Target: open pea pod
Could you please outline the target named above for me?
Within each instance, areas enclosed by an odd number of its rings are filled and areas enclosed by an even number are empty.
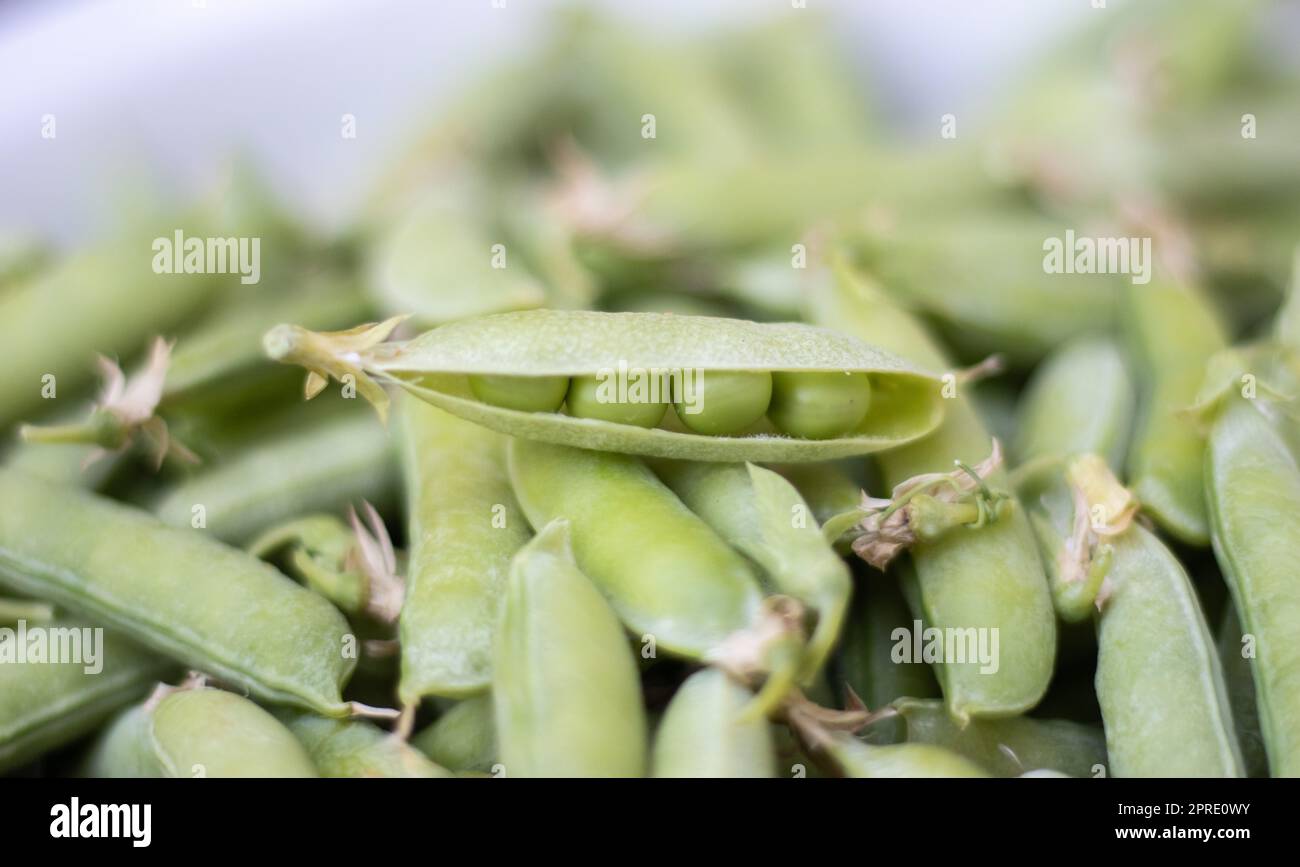
[[[309,368],[308,394],[318,393],[328,379],[354,377],[358,390],[384,414],[388,401],[378,382],[391,383],[432,404],[485,427],[522,438],[588,449],[691,460],[787,462],[816,461],[876,452],[918,439],[936,428],[944,415],[938,378],[848,335],[807,325],[759,323],[730,319],[638,313],[532,310],[453,322],[405,342],[382,343],[397,321],[330,334],[316,334],[294,326],[276,326],[263,341],[270,357]],[[662,423],[641,413],[605,413],[599,407],[637,408],[675,400],[679,410]],[[722,415],[745,420],[728,435],[713,435],[701,420]],[[578,382],[601,383],[594,397],[576,400]],[[814,431],[808,439],[782,434],[769,418],[783,420],[784,429]],[[828,427],[820,422],[828,406],[846,426]],[[808,411],[818,414],[815,426],[801,427]],[[826,399],[804,398],[821,387]]]

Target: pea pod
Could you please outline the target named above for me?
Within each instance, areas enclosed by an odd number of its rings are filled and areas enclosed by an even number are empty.
[[[1218,649],[1246,772],[1251,777],[1268,777],[1267,756],[1260,728],[1258,707],[1251,659],[1247,655],[1243,632],[1234,606],[1230,602],[1225,608],[1217,637]]]
[[[753,624],[758,616],[762,593],[748,564],[677,498],[639,459],[626,455],[575,449],[515,438],[509,448],[510,475],[523,512],[538,530],[557,518],[570,522],[574,554],[580,567],[605,596],[628,629],[637,637],[652,637],[656,647],[694,660],[719,647],[729,636]]]
[[[752,465],[663,462],[655,467],[659,475],[679,497],[721,537],[760,566],[775,592],[794,597],[817,614],[816,628],[809,641],[799,675],[805,685],[820,671],[838,640],[849,603],[851,581],[847,567],[823,537],[807,505],[789,482],[770,470]]]
[[[949,533],[931,543],[918,545],[911,550],[920,610],[927,628],[986,630],[985,635],[998,636],[1000,656],[996,672],[982,671],[979,662],[946,662],[935,666],[949,710],[960,721],[975,716],[1008,716],[1032,708],[1046,691],[1054,663],[1056,632],[1050,594],[1032,530],[1021,506],[1014,502],[1009,516],[976,531]],[[882,344],[933,368],[945,367],[943,355],[911,316],[890,305],[878,289],[838,262],[832,274],[820,275],[814,287],[813,318]],[[974,463],[989,452],[989,438],[969,402],[959,395],[950,405],[941,428],[919,442],[884,453],[877,460],[890,487],[920,474],[948,470],[956,459]],[[987,483],[1003,487],[1002,473],[997,473]]]
[[[1255,651],[1253,666],[1260,724],[1272,776],[1300,776],[1300,733],[1294,724],[1300,711],[1300,589],[1296,585],[1292,544],[1296,514],[1300,514],[1300,473],[1295,452],[1276,417],[1276,408],[1232,397],[1214,422],[1207,452],[1205,473],[1215,555],[1228,582],[1243,633],[1253,636]]]
[[[642,776],[646,762],[646,724],[635,661],[616,617],[604,599],[578,567],[569,548],[567,523],[560,521],[549,524],[517,554],[511,566],[494,661],[493,699],[501,759],[507,776]]]
[[[845,733],[836,733],[830,736],[822,748],[844,777],[878,779],[903,778],[981,778],[991,776],[976,764],[947,748],[927,743],[906,743],[887,745],[872,745]]]
[[[491,694],[487,693],[462,700],[451,707],[432,724],[412,737],[411,744],[422,751],[433,762],[454,772],[490,772],[498,760],[493,706]]]
[[[280,714],[280,718],[307,751],[321,776],[332,778],[445,778],[453,775],[428,759],[415,747],[363,720],[341,720],[324,718],[310,713],[287,711]]]
[[[717,669],[705,669],[691,676],[679,688],[661,720],[655,739],[652,763],[653,775],[657,777],[711,778],[716,777],[771,777],[775,775],[775,757],[770,723],[765,719],[742,720],[742,712],[752,697],[749,690],[730,680],[727,675]]]
[[[92,750],[87,766],[91,775],[109,777],[246,778],[318,777],[308,752],[276,718],[246,698],[225,691],[208,688],[162,689],[143,705],[125,712],[105,733]]]
[[[952,750],[999,776],[1014,777],[1033,770],[1050,769],[1076,777],[1096,776],[1099,767],[1104,769],[1107,761],[1104,734],[1098,727],[1062,720],[1043,720],[1026,717],[1014,717],[998,720],[973,720],[963,729],[948,714],[941,702],[907,698],[896,701],[893,705],[906,722],[908,741],[935,744]]]
[[[943,412],[935,378],[853,338],[803,324],[772,324],[715,318],[636,313],[539,310],[488,316],[448,324],[403,343],[381,343],[394,323],[323,335],[283,325],[267,333],[264,344],[271,357],[311,369],[309,395],[320,391],[328,377],[356,377],[358,390],[383,410],[387,399],[373,380],[391,382],[448,412],[513,436],[569,446],[667,458],[722,461],[810,461],[870,453],[916,439],[936,427]],[[677,400],[682,405],[673,417],[689,428],[740,393],[762,387],[758,381],[708,389],[709,378],[763,377],[775,371],[796,374],[831,372],[865,374],[871,403],[858,425],[842,436],[813,440],[783,436],[761,420],[737,436],[713,436],[666,428],[649,428],[546,411],[522,411],[476,399],[470,385],[487,380],[500,384],[517,383],[524,394],[549,387],[557,380],[600,376],[613,389],[623,378],[627,394],[618,394],[610,403],[633,403]],[[675,371],[676,384],[664,385],[663,374]],[[762,416],[765,400],[754,418]]]
[[[271,701],[294,704],[336,717],[349,712],[339,693],[356,661],[348,652],[348,628],[342,616],[327,602],[249,555],[188,531],[168,527],[149,514],[93,495],[55,486],[0,468],[0,500],[20,506],[0,511],[0,582],[96,618],[160,652]]]
[[[51,620],[54,615],[53,607],[47,603],[31,600],[0,597],[0,625],[8,625],[15,624],[21,621],[42,622]]]
[[[163,492],[153,504],[153,510],[166,524],[201,529],[224,541],[243,544],[265,530],[311,511],[339,511],[360,499],[385,505],[397,483],[393,449],[385,430],[365,415],[346,413],[305,430],[285,430],[256,443],[224,461],[219,461]]]
[[[492,646],[511,558],[528,539],[530,527],[518,507],[506,472],[506,438],[409,397],[403,402],[403,466],[406,479],[409,551],[407,593],[400,620],[402,672],[398,693],[404,706],[413,706],[426,695],[458,697],[485,691],[491,684]]]
[[[1194,288],[1156,278],[1148,285],[1131,287],[1128,293],[1125,319],[1141,387],[1141,409],[1127,462],[1127,481],[1144,508],[1167,531],[1187,544],[1204,545],[1210,541],[1204,487],[1205,437],[1184,411],[1195,402],[1208,360],[1226,345],[1226,333],[1217,313]]]
[[[18,650],[16,632],[0,642],[0,773],[4,773],[89,732],[122,707],[141,697],[171,666],[166,660],[110,632],[104,632],[98,661],[25,662],[3,657]],[[80,630],[92,628],[85,620],[61,617],[39,625],[44,630]],[[49,642],[58,641],[54,633],[47,633]]]

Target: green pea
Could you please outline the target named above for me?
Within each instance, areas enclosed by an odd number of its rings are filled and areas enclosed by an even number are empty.
[[[675,403],[677,416],[686,427],[698,433],[713,436],[727,436],[739,433],[757,422],[766,412],[772,396],[772,374],[764,371],[707,371],[698,379],[695,395],[685,395]]]
[[[716,669],[705,669],[691,676],[679,687],[661,721],[655,739],[652,764],[654,776],[702,778],[727,777],[755,778],[775,776],[775,758],[771,727],[766,719],[741,719],[742,712],[752,697],[748,689],[731,681],[726,674]]]
[[[451,773],[430,761],[415,747],[363,720],[337,720],[297,711],[284,711],[278,716],[306,749],[321,776],[335,778],[436,778],[451,777]]]
[[[863,373],[819,372],[775,372],[772,376],[772,393],[767,415],[777,428],[788,435],[810,439],[825,439],[842,436],[856,429],[865,417],[870,405],[871,387],[868,375]]]
[[[646,723],[636,663],[619,622],[605,600],[578,567],[570,550],[568,524],[559,520],[548,525],[518,553],[512,562],[494,661],[493,699],[500,755],[506,776],[642,776],[646,762]]]
[[[562,376],[469,375],[468,379],[471,390],[480,401],[495,406],[525,412],[557,412],[563,403],[569,388],[569,378]]]
[[[247,553],[226,546],[191,530],[168,527],[139,509],[0,469],[0,501],[23,506],[0,510],[0,583],[99,619],[153,649],[271,701],[294,704],[336,717],[349,712],[339,692],[355,665],[355,655],[347,653],[353,637],[343,616],[328,602]]]
[[[567,395],[568,413],[576,417],[598,419],[618,424],[625,424],[652,429],[660,423],[667,410],[667,403],[636,402],[611,400],[601,392],[606,389],[613,391],[612,384],[604,385],[596,376],[572,378]]]
[[[952,750],[992,772],[1005,777],[1019,776],[1030,770],[1050,769],[1077,777],[1097,776],[1098,767],[1105,768],[1107,760],[1104,735],[1099,727],[1063,720],[1041,720],[1022,716],[995,720],[975,719],[963,728],[948,714],[941,702],[908,698],[895,701],[894,706],[906,722],[908,741],[935,744]]]

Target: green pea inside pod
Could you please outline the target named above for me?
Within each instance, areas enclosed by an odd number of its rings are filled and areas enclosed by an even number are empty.
[[[731,436],[746,430],[766,414],[772,394],[772,375],[765,371],[707,371],[696,377],[697,387],[692,395],[684,388],[682,396],[674,403],[677,415],[682,424],[694,432],[711,436]]]
[[[617,424],[633,425],[644,428],[655,428],[660,424],[667,410],[667,404],[661,400],[653,402],[648,382],[634,380],[621,388],[616,376],[575,376],[568,387],[567,404],[569,414],[579,418],[597,419]]]
[[[469,375],[468,380],[471,391],[480,401],[495,406],[525,412],[556,412],[564,402],[570,387],[568,378],[563,376]]]
[[[865,418],[871,403],[872,390],[869,377],[865,373],[846,372],[776,372],[772,374],[772,392],[767,414],[773,425],[785,434],[806,439],[828,439],[841,436],[858,427]]]

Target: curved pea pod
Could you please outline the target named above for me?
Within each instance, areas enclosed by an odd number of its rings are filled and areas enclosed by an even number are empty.
[[[790,483],[772,471],[752,465],[681,462],[664,462],[654,467],[663,481],[726,542],[760,565],[773,591],[793,597],[816,613],[817,624],[809,640],[800,669],[800,679],[806,686],[821,670],[839,638],[852,590],[848,568],[823,536],[805,501]]]
[[[411,706],[427,695],[460,697],[487,690],[491,683],[492,647],[511,559],[529,538],[529,525],[518,505],[506,470],[506,438],[409,397],[402,404],[403,468],[406,477],[409,557],[407,571],[407,592],[400,619],[402,673],[398,693],[403,706]]]
[[[640,313],[537,310],[493,315],[450,323],[406,342],[382,343],[395,321],[333,334],[317,334],[285,324],[267,333],[264,344],[271,357],[311,369],[308,395],[323,389],[327,377],[356,376],[358,390],[385,412],[388,400],[375,380],[393,383],[421,399],[478,424],[520,438],[582,448],[668,458],[721,461],[810,461],[864,454],[894,447],[922,436],[938,425],[944,408],[936,378],[851,337],[800,323],[759,323],[711,317],[695,317]],[[574,416],[553,411],[526,411],[480,401],[471,391],[468,377],[506,378],[539,388],[569,377],[597,378],[610,388],[627,386],[617,403],[667,402],[681,397],[687,424],[743,390],[723,384],[709,392],[710,373],[724,381],[773,373],[865,373],[870,390],[870,407],[848,434],[824,439],[798,439],[780,434],[760,419],[767,401],[758,406],[757,422],[736,436],[709,435]],[[558,409],[559,399],[546,405]]]
[[[211,275],[156,273],[150,266],[150,238],[130,236],[84,251],[57,263],[32,280],[0,293],[0,345],[8,347],[8,360],[0,372],[0,429],[39,410],[47,397],[72,396],[93,377],[93,352],[128,358],[153,335],[170,330],[199,309],[210,299],[225,278]],[[158,232],[170,242],[174,224]]]
[[[770,724],[764,719],[741,720],[742,713],[752,697],[748,689],[734,682],[724,673],[716,669],[705,669],[691,676],[679,688],[664,714],[655,737],[652,759],[652,772],[655,777],[714,778],[742,778],[771,777],[775,775],[775,756]]]
[[[168,527],[147,513],[89,494],[56,486],[0,469],[0,501],[17,506],[0,510],[0,582],[101,620],[149,647],[190,666],[247,689],[267,701],[299,705],[335,717],[349,712],[339,692],[355,664],[347,622],[330,603],[251,556],[190,531]]]
[[[1112,776],[1242,776],[1242,762],[1217,652],[1189,578],[1174,556],[1154,535],[1137,525],[1113,540],[1114,558],[1107,578],[1113,587],[1099,617],[1096,689],[1102,712]]]
[[[533,526],[540,529],[557,518],[569,522],[574,556],[585,574],[599,588],[632,634],[674,654],[697,660],[719,647],[729,636],[755,623],[763,596],[750,566],[660,481],[643,462],[632,456],[575,449],[516,438],[509,447],[509,470],[520,505]]]
[[[321,776],[331,778],[444,778],[454,776],[428,759],[415,747],[363,720],[337,720],[301,712],[282,712],[279,717],[306,750]]]
[[[420,750],[435,763],[454,772],[490,772],[498,760],[498,752],[492,699],[490,693],[468,698],[456,703],[432,724],[412,736],[411,744]]]
[[[928,743],[906,743],[887,745],[871,745],[845,732],[831,734],[822,748],[844,777],[873,779],[910,778],[984,778],[992,776],[980,767],[952,750]]]
[[[1047,689],[1055,662],[1056,628],[1049,588],[1032,529],[1021,505],[1012,499],[1010,514],[976,531],[955,531],[910,550],[919,609],[925,628],[962,630],[956,634],[985,636],[988,661],[944,661],[935,667],[950,712],[957,718],[1007,716],[1021,713],[1037,704]],[[837,261],[832,274],[820,275],[813,289],[813,318],[872,340],[935,369],[946,366],[942,353],[911,315],[890,304],[878,289]],[[892,487],[919,474],[949,470],[957,459],[973,464],[988,453],[990,439],[969,401],[959,395],[951,403],[940,429],[918,442],[879,455],[878,461],[886,484]],[[986,481],[991,486],[1006,487],[1000,470]]]
[[[1272,776],[1300,776],[1300,732],[1294,722],[1300,718],[1300,588],[1295,579],[1295,516],[1300,513],[1300,476],[1296,455],[1276,417],[1277,409],[1255,401],[1232,399],[1223,409],[1212,427],[1206,461],[1206,480],[1215,555],[1231,590],[1243,634],[1252,636],[1255,655],[1253,666],[1259,718]]]
[[[882,708],[899,697],[927,698],[940,696],[940,690],[930,666],[922,660],[896,660],[895,653],[900,641],[909,641],[915,623],[896,581],[873,571],[858,581],[848,621],[838,651],[839,673],[846,685],[872,709]],[[863,735],[873,743],[893,743],[905,740],[905,730],[897,717],[876,721]]]
[[[495,312],[539,307],[547,300],[543,288],[519,261],[511,262],[509,247],[495,238],[471,205],[438,199],[417,204],[385,230],[384,237],[378,238],[366,263],[367,284],[384,314],[411,314],[415,322],[426,327],[445,322]]]
[[[1234,606],[1230,602],[1224,610],[1217,638],[1218,650],[1246,772],[1251,777],[1268,777],[1267,756],[1260,726],[1255,683],[1244,635]]]
[[[1146,510],[1162,528],[1189,545],[1206,545],[1209,541],[1209,528],[1204,489],[1205,435],[1184,411],[1195,402],[1210,358],[1226,346],[1227,336],[1218,314],[1193,287],[1157,279],[1148,284],[1128,289],[1124,319],[1140,387],[1140,411],[1127,461],[1127,482]]]
[[[507,776],[596,776],[637,777],[645,773],[647,746],[646,722],[636,664],[621,626],[604,599],[578,567],[570,550],[566,522],[549,523],[512,561],[501,622],[496,638],[493,698],[500,755]]]
[[[898,700],[893,705],[906,722],[908,741],[933,744],[951,749],[993,773],[1005,777],[1021,776],[1027,771],[1049,769],[1075,777],[1092,777],[1106,766],[1105,737],[1100,727],[1062,720],[1043,720],[1026,717],[1014,717],[998,720],[973,720],[963,729],[950,717],[941,702],[907,698]]]
[[[0,773],[6,772],[91,731],[120,708],[138,699],[172,667],[166,660],[110,632],[102,631],[103,641],[92,663],[93,631],[88,637],[86,631],[96,629],[83,620],[61,617],[49,622],[0,629]],[[62,635],[74,639],[89,637],[89,641],[77,640],[64,646],[83,647],[83,661],[50,662],[33,660],[30,641],[19,637],[38,628],[45,630],[49,647],[64,643]],[[16,656],[25,644],[29,650],[25,663]]]
[[[347,413],[309,428],[289,430],[252,443],[227,460],[220,461],[163,492],[153,504],[153,510],[166,524],[203,530],[218,539],[237,544],[246,542],[264,531],[309,512],[324,511],[339,512],[360,499],[379,504],[389,503],[397,486],[395,452],[385,430],[364,414]]]
[[[1083,338],[1069,343],[1045,359],[1033,375],[1017,408],[1018,433],[1013,450],[1018,460],[1024,464],[1086,452],[1100,454],[1112,466],[1122,466],[1134,405],[1134,391],[1121,351],[1115,343],[1105,338]]]
[[[137,776],[179,778],[298,778],[319,776],[307,751],[273,715],[247,699],[223,690],[204,688],[163,688],[140,707],[130,710],[113,724],[93,750],[88,766],[96,776],[121,777]]]

